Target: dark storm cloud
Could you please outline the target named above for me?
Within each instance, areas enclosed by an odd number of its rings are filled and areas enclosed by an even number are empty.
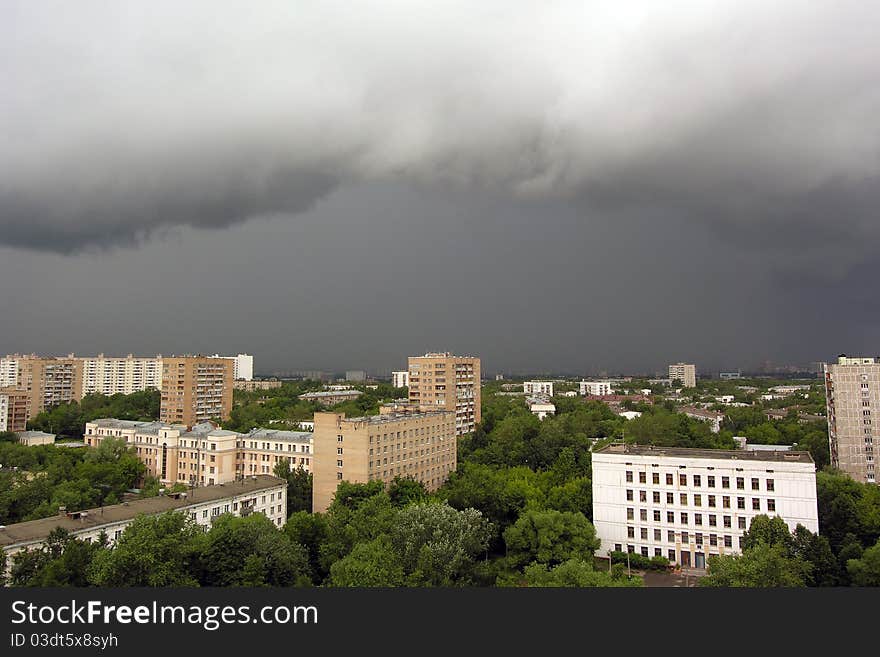
[[[880,51],[875,34],[880,5],[866,1],[618,3],[553,2],[549,3],[385,2],[195,3],[83,3],[6,2],[0,10],[0,72],[5,100],[0,105],[0,241],[8,245],[61,252],[137,243],[156,230],[179,225],[222,227],[257,215],[306,210],[342,182],[449,185],[522,199],[567,199],[585,208],[584,217],[642,215],[662,222],[678,216],[701,223],[745,248],[770,250],[782,270],[808,268],[820,252],[833,254],[837,277],[867,258],[880,235],[877,213],[880,170]]]

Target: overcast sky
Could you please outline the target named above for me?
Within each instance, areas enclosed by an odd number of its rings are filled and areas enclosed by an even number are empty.
[[[478,354],[486,371],[654,371],[677,359],[696,362],[701,369],[750,367],[763,361],[806,363],[845,353],[880,353],[880,40],[880,2],[864,1],[533,2],[341,1],[58,2],[6,0],[0,4],[0,352],[143,354],[247,351],[260,372],[288,369],[397,369],[412,355],[435,349]]]

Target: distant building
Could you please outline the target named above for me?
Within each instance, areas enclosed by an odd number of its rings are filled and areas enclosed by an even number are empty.
[[[841,470],[859,482],[877,484],[874,451],[874,438],[880,439],[880,370],[880,357],[849,357],[841,355],[836,364],[826,364],[824,370],[827,416],[831,462],[832,466]]]
[[[171,511],[183,513],[200,525],[209,526],[216,518],[225,513],[242,516],[261,512],[279,527],[286,521],[287,481],[272,476],[262,475],[223,486],[207,486],[184,492],[134,500],[120,504],[85,510],[68,512],[62,508],[56,516],[4,526],[0,534],[0,548],[6,552],[7,564],[11,564],[12,556],[23,550],[40,548],[53,530],[59,527],[67,529],[72,537],[86,541],[98,541],[102,533],[106,535],[111,545],[118,540],[127,526],[139,515],[157,515]]]
[[[273,378],[274,379],[257,380],[259,379],[247,380],[236,380],[232,383],[235,390],[239,390],[251,392],[259,390],[268,390],[280,388],[282,386],[282,382]]]
[[[479,358],[468,356],[455,356],[448,352],[431,352],[421,356],[408,358],[409,381],[409,398],[411,402],[419,404],[423,410],[447,410],[455,413],[456,434],[461,435],[472,432],[481,419],[481,362]]]
[[[253,356],[248,354],[239,354],[235,356],[223,356],[216,354],[211,358],[223,358],[232,361],[233,367],[233,379],[249,381],[253,379]]]
[[[545,395],[551,398],[554,394],[554,384],[550,381],[527,381],[523,383],[523,390],[526,395]]]
[[[733,380],[742,379],[741,372],[737,371],[735,372],[720,372],[718,377],[722,380]]]
[[[728,404],[733,403],[735,398],[734,395],[721,395],[714,397],[716,401],[723,404]]]
[[[720,430],[721,426],[725,416],[724,413],[693,407],[682,407],[677,410],[691,418],[710,423],[712,432],[717,434]]]
[[[374,480],[389,482],[396,477],[410,477],[419,481],[431,492],[439,488],[457,464],[455,413],[442,410],[430,412],[396,413],[350,418],[338,413],[315,413],[314,420],[313,512],[325,512],[334,498],[339,482],[364,483]]]
[[[501,381],[504,380],[504,375],[502,374],[496,374],[495,376],[495,380],[497,381]]]
[[[160,412],[160,422],[182,425],[189,427],[210,420],[227,420],[232,409],[233,383],[233,364],[231,359],[199,356],[164,357],[162,363],[162,378]]]
[[[324,406],[330,406],[347,401],[350,401],[359,398],[363,393],[358,390],[344,389],[346,390],[332,390],[306,393],[299,395],[299,399],[314,402]]]
[[[345,380],[353,382],[364,382],[366,379],[366,372],[362,370],[352,370],[345,372]]]
[[[108,357],[103,354],[93,357],[81,358],[83,370],[83,394],[97,393],[109,396],[115,394],[131,394],[148,389],[161,389],[162,364],[161,356],[149,357],[137,357],[131,354],[125,357]]]
[[[40,431],[23,431],[17,433],[18,442],[23,445],[28,446],[44,445],[49,444],[54,444],[56,436],[55,434],[47,433]]]
[[[15,388],[0,388],[0,431],[19,432],[25,431],[30,412],[31,397],[26,391]]]
[[[548,416],[555,415],[556,409],[555,405],[551,402],[549,398],[545,396],[538,396],[534,397],[526,397],[526,403],[531,413],[537,416],[540,420],[544,420]]]
[[[633,552],[649,557],[662,556],[684,567],[705,568],[708,556],[741,553],[742,537],[756,515],[780,516],[792,531],[800,523],[813,532],[819,532],[815,465],[808,452],[770,452],[676,448],[628,445],[617,443],[592,453],[593,521],[601,546],[597,554],[606,554],[611,550]]]
[[[695,364],[677,363],[668,366],[670,367],[668,368],[670,381],[680,380],[685,388],[692,388],[696,387],[696,369]]]
[[[397,388],[409,386],[409,373],[406,369],[405,371],[392,371],[392,385]]]
[[[613,382],[606,380],[602,381],[581,381],[579,384],[579,391],[582,396],[605,396],[612,395]]]
[[[641,417],[642,413],[638,411],[619,411],[616,415],[623,417],[628,420],[631,420],[636,418]]]

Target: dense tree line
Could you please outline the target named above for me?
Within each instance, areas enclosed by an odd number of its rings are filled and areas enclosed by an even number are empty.
[[[140,421],[154,421],[159,418],[160,402],[160,392],[154,388],[126,395],[120,394],[109,396],[98,394],[85,395],[80,402],[72,402],[56,405],[38,414],[28,422],[28,428],[55,434],[60,437],[78,440],[82,438],[86,422],[101,418],[111,418]]]

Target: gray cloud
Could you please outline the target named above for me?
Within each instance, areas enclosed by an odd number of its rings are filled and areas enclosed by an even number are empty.
[[[640,6],[564,1],[511,8],[510,3],[384,2],[356,3],[211,2],[179,3],[5,3],[0,11],[0,76],[5,94],[0,113],[0,243],[65,253],[94,247],[137,244],[154,232],[174,226],[223,227],[259,215],[306,210],[341,184],[359,182],[475,189],[516,199],[557,199],[581,206],[585,217],[641,215],[662,222],[682,216],[732,240],[771,252],[781,270],[809,270],[821,253],[832,254],[837,279],[870,256],[880,232],[877,214],[880,170],[880,51],[873,28],[880,22],[880,4],[864,1],[644,3]]]

